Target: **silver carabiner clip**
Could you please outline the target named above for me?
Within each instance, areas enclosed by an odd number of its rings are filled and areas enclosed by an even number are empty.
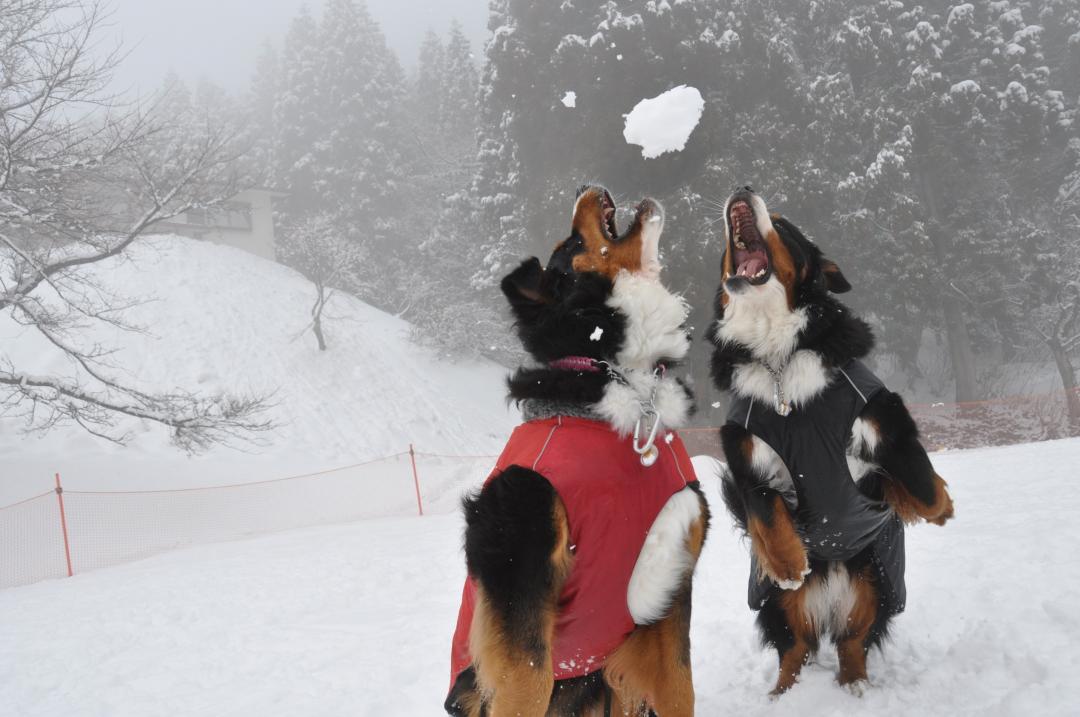
[[[649,467],[655,463],[659,456],[659,452],[655,445],[655,441],[658,434],[661,422],[659,413],[654,409],[650,409],[637,419],[634,430],[633,439],[633,450],[639,454],[642,465]],[[644,444],[640,443],[643,421],[651,415],[654,419],[647,438]]]

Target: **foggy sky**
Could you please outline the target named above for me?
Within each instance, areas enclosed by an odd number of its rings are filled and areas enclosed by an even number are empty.
[[[279,47],[291,20],[305,3],[317,17],[321,10],[321,0],[143,0],[107,0],[114,10],[111,21],[112,38],[102,37],[104,45],[119,38],[129,54],[115,74],[116,89],[130,89],[144,93],[156,90],[171,69],[190,84],[203,77],[233,91],[246,89],[261,45],[267,38]],[[460,21],[478,56],[482,53],[487,21],[487,0],[366,0],[367,8],[381,25],[389,43],[407,70],[415,64],[416,51],[425,32],[430,28],[443,36],[454,16]]]

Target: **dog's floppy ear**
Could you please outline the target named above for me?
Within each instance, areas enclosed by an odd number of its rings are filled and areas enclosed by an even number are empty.
[[[792,242],[801,247],[803,252],[809,255],[808,269],[812,270],[814,258],[817,258],[820,276],[813,276],[814,285],[836,294],[848,292],[853,288],[835,262],[824,257],[817,245],[806,237],[801,230],[788,220],[775,213],[769,216],[774,227],[782,238]]]
[[[852,286],[844,276],[836,263],[826,258],[821,258],[821,270],[824,277],[826,288],[833,293],[844,293],[851,290]]]
[[[500,288],[508,300],[516,316],[520,319],[525,319],[533,315],[549,302],[542,292],[542,284],[544,277],[544,269],[536,256],[524,261],[512,272],[501,280]]]

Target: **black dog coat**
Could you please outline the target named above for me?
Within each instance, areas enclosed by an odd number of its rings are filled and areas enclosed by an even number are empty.
[[[886,503],[870,499],[858,489],[847,464],[847,451],[854,423],[867,402],[886,386],[861,362],[854,359],[837,370],[825,390],[808,403],[795,407],[787,417],[778,414],[771,403],[737,395],[726,420],[742,426],[769,445],[785,463],[793,480],[796,499],[794,510],[795,521],[815,572],[824,567],[821,562],[869,558],[878,574],[881,604],[891,614],[902,612],[905,600],[903,524]],[[756,559],[752,557],[748,601],[752,610],[760,609],[768,598],[773,586],[768,577],[758,580],[759,570]]]

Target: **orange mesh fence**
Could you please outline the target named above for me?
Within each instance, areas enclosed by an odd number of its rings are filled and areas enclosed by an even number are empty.
[[[30,583],[43,579],[67,576],[64,545],[57,494],[51,490],[45,493],[0,509],[0,587]]]
[[[310,474],[223,486],[171,490],[111,491],[64,490],[62,518],[58,492],[52,491],[0,508],[0,588],[68,575],[65,534],[70,548],[71,570],[76,573],[134,560],[175,548],[297,528],[378,517],[415,515],[423,513],[445,513],[457,510],[463,490],[481,483],[494,465],[495,456],[451,456],[404,452],[358,464]]]
[[[74,573],[133,560],[175,548],[296,528],[377,517],[453,512],[459,508],[462,492],[481,483],[495,465],[495,455],[462,456],[419,452],[411,448],[400,453],[322,472],[225,486],[168,490],[124,491],[64,491],[62,510],[59,494],[53,490],[0,508],[0,589],[69,574],[65,536]],[[1080,422],[1070,418],[1068,396],[1060,393],[959,404],[910,404],[927,449],[962,448],[1029,442],[1080,434]],[[718,427],[704,427],[679,430],[690,454],[722,457]],[[1080,392],[1072,399],[1080,403]]]

